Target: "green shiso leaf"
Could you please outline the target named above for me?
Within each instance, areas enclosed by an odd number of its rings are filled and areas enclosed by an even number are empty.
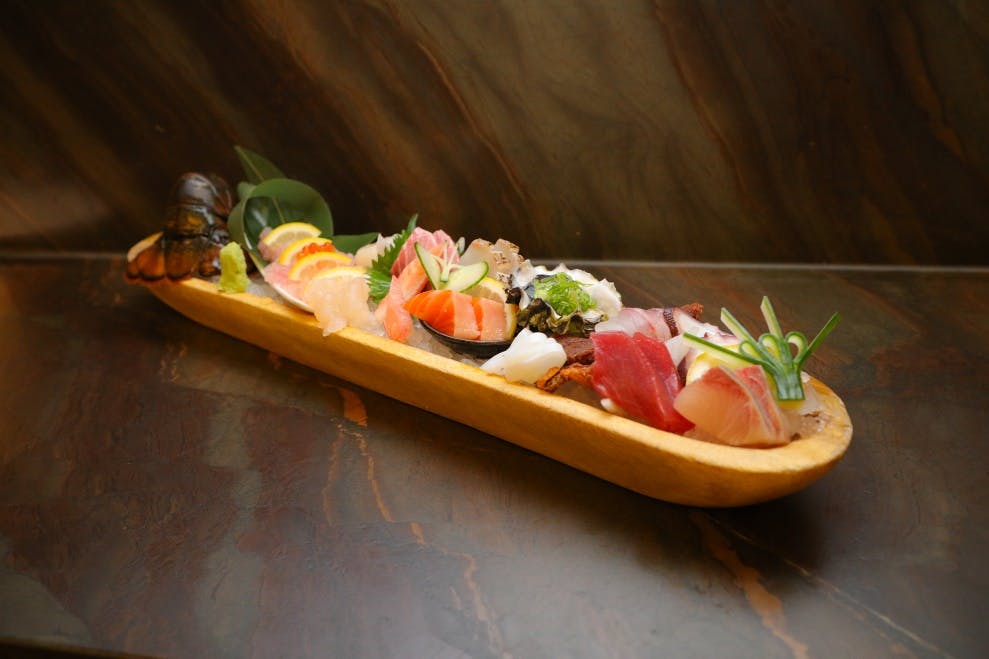
[[[391,276],[376,270],[368,270],[366,276],[369,287],[369,296],[374,302],[379,302],[386,297],[390,289],[391,281]]]
[[[391,269],[402,248],[412,233],[416,225],[418,214],[414,214],[410,219],[405,229],[397,235],[391,245],[373,261],[368,271],[368,279],[371,299],[375,302],[379,302],[389,293],[391,282]]]

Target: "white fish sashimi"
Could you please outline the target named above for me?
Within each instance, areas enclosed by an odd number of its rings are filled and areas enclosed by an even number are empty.
[[[702,322],[694,318],[688,313],[680,308],[674,308],[673,313],[674,320],[680,334],[690,334],[697,337],[704,338],[714,343],[721,345],[730,345],[738,342],[738,339],[731,334],[712,324]]]
[[[551,369],[562,367],[566,361],[566,353],[560,344],[543,333],[533,332],[525,327],[517,335],[508,349],[494,356],[481,366],[482,370],[504,376],[508,381],[533,384]]]
[[[494,278],[506,286],[511,286],[512,276],[526,260],[521,257],[518,246],[504,239],[499,238],[494,244],[487,240],[478,238],[471,242],[461,256],[460,261],[461,265],[469,265],[480,262],[486,262],[489,267],[488,276]]]
[[[596,332],[623,332],[630,335],[641,333],[661,341],[667,341],[672,335],[665,319],[663,309],[656,308],[652,309],[631,308],[627,307],[622,309],[616,315],[594,327]]]
[[[398,234],[394,234],[388,237],[385,237],[379,234],[375,242],[363,246],[358,249],[354,256],[354,264],[360,267],[370,268],[371,264],[392,245]]]
[[[697,351],[684,339],[682,333],[665,341],[665,344],[674,364],[678,365],[692,353]]]
[[[368,284],[364,276],[357,277],[328,277],[314,279],[306,288],[303,299],[313,310],[317,323],[325,336],[349,326],[377,334],[383,334],[383,326],[368,306],[369,292]]]

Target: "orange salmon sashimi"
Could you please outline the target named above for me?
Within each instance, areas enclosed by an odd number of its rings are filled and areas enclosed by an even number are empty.
[[[412,317],[404,307],[405,302],[426,288],[428,284],[428,278],[420,262],[417,259],[408,263],[397,277],[393,274],[388,294],[381,301],[375,311],[375,316],[384,325],[386,333],[389,338],[403,343],[407,342],[413,328]]]
[[[414,316],[427,323],[439,332],[462,339],[488,341],[501,341],[511,338],[514,328],[504,303],[484,298],[476,297],[447,289],[431,290],[416,295],[405,304],[405,309]]]
[[[466,294],[446,289],[425,291],[414,296],[405,303],[404,308],[412,315],[444,334],[458,338],[476,341],[480,335],[472,297]]]
[[[416,294],[426,289],[429,281],[426,273],[420,261],[417,259],[408,263],[397,277],[393,275],[392,283],[390,290],[394,289],[397,285],[403,302],[410,299]]]
[[[404,307],[406,300],[403,294],[399,278],[393,276],[389,292],[380,302],[374,313],[376,318],[382,323],[389,338],[403,343],[407,342],[413,328],[412,316]]]
[[[509,318],[506,312],[506,305],[499,301],[478,297],[472,297],[471,301],[474,311],[479,333],[479,341],[502,341],[510,338]]]

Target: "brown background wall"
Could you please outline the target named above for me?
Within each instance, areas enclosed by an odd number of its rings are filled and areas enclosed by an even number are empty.
[[[423,225],[459,235],[512,238],[532,257],[971,264],[989,264],[989,8],[985,2],[878,1],[510,0],[308,1],[243,0],[228,2],[2,2],[0,28],[0,250],[122,250],[157,227],[170,183],[184,170],[215,170],[235,182],[241,173],[231,146],[238,143],[255,149],[326,195],[340,231],[396,230],[417,210]]]

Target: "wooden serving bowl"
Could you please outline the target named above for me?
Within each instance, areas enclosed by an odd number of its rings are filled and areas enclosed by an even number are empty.
[[[565,397],[510,382],[469,365],[350,327],[324,337],[313,316],[276,300],[247,293],[233,294],[220,293],[214,284],[202,279],[190,279],[177,283],[158,282],[147,287],[165,303],[192,320],[331,375],[467,425],[642,494],[674,503],[708,507],[740,506],[774,499],[803,489],[828,472],[846,452],[852,437],[852,423],[840,398],[820,381],[811,381],[823,405],[826,422],[820,431],[777,448],[761,449],[723,446],[668,433]]]

